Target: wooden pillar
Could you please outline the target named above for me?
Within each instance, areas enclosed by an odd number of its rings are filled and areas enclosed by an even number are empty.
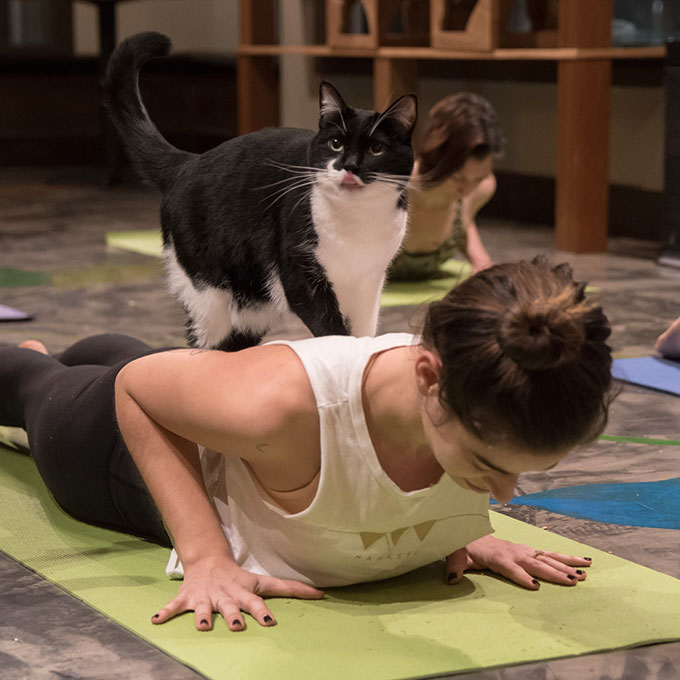
[[[278,63],[274,57],[262,56],[239,55],[237,62],[238,124],[239,135],[269,126],[279,125],[279,84]],[[239,9],[240,45],[271,44],[276,43],[275,0],[240,0]]]
[[[602,252],[606,250],[608,226],[610,89],[611,81],[611,59],[589,60],[561,61],[558,66],[558,135],[557,144],[556,247],[573,252]],[[560,42],[562,47],[609,47],[613,0],[570,0],[560,3]]]
[[[237,60],[238,106],[238,134],[243,134],[279,124],[279,84],[278,65],[273,57],[240,55]]]
[[[418,92],[418,64],[416,60],[410,59],[395,59],[383,57],[376,57],[373,62],[374,96],[374,108],[378,111],[384,111],[390,103],[403,94]]]
[[[117,33],[116,20],[116,10],[117,0],[106,2],[97,2],[98,8],[98,26],[100,46],[99,66],[101,76],[105,74],[109,60],[116,46]],[[106,111],[103,112],[104,143],[104,150],[106,170],[106,182],[111,185],[120,183],[122,179],[123,151],[118,136]]]

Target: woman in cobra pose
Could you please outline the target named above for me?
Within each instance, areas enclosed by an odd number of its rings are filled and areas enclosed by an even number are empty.
[[[397,332],[370,339],[336,336],[272,343],[233,353],[193,350],[153,351],[138,341],[115,335],[89,337],[53,358],[37,340],[0,350],[0,424],[26,428],[37,469],[59,504],[77,519],[146,537],[174,548],[168,570],[185,578],[176,597],[151,617],[155,624],[192,610],[198,630],[210,630],[217,611],[232,631],[245,629],[247,612],[262,626],[274,625],[275,617],[264,596],[322,598],[320,588],[392,577],[442,558],[446,580],[454,586],[468,569],[489,569],[531,590],[539,590],[540,579],[572,587],[585,578],[589,559],[538,550],[492,537],[488,511],[489,495],[504,503],[512,497],[519,474],[552,468],[571,450],[594,439],[605,426],[611,394],[609,327],[601,309],[584,298],[584,284],[575,284],[569,268],[538,261],[498,265],[479,272],[429,306],[421,337]]]

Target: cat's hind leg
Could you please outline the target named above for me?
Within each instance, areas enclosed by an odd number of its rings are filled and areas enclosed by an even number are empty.
[[[216,345],[213,349],[232,352],[241,350],[259,344],[264,334],[261,334],[254,331],[244,331],[233,329],[231,333]]]
[[[213,348],[220,344],[222,340],[230,335],[233,329],[233,321],[231,312],[232,302],[232,296],[227,292],[206,285],[202,290],[192,289],[192,295],[180,298],[186,315],[185,328],[186,335],[189,346],[200,348]]]
[[[231,312],[232,296],[229,292],[204,283],[195,284],[179,263],[172,247],[167,247],[163,250],[169,290],[180,300],[185,313],[185,333],[190,347],[210,348],[218,344],[231,333],[233,324]]]
[[[172,293],[178,297],[183,306],[186,316],[186,335],[189,345],[193,347],[234,351],[258,344],[269,328],[271,319],[279,314],[276,304],[269,299],[243,302],[243,295],[238,299],[229,289],[216,287],[203,282],[195,283],[186,273],[179,264],[172,249],[166,249],[165,256],[169,287]]]
[[[225,351],[238,351],[259,344],[265,333],[258,330],[254,330],[231,328],[228,333],[221,338],[215,336],[211,336],[202,329],[196,327],[193,321],[187,311],[186,332],[187,341],[190,347],[213,349]],[[226,313],[224,309],[221,313]]]
[[[229,292],[209,287],[205,287],[200,298],[195,298],[194,305],[190,308],[184,305],[186,316],[186,333],[188,342],[191,347],[214,349],[226,351],[237,351],[259,344],[269,328],[270,320],[277,312],[271,304],[256,305],[251,308],[238,305]]]

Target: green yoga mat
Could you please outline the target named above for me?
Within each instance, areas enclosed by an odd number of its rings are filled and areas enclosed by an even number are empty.
[[[156,646],[210,678],[246,679],[272,677],[300,680],[363,678],[393,680],[542,660],[680,638],[679,580],[492,512],[498,536],[550,549],[594,557],[587,581],[574,588],[543,584],[539,592],[530,592],[487,574],[469,574],[456,588],[443,585],[443,566],[440,562],[399,578],[371,584],[328,590],[324,601],[309,602],[281,599],[270,602],[279,624],[272,628],[262,628],[247,617],[248,631],[231,634],[219,619],[213,632],[201,634],[193,629],[193,615],[187,614],[159,627],[150,624],[149,617],[175,595],[178,586],[164,577],[167,551],[135,538],[79,523],[59,509],[45,489],[30,458],[0,449],[0,549]]]
[[[436,300],[442,299],[452,287],[470,275],[471,267],[468,263],[460,260],[451,259],[442,264],[440,270],[441,276],[435,279],[415,282],[387,282],[381,296],[381,307],[409,306],[423,304]],[[112,232],[107,234],[106,239],[107,245],[111,247],[131,251],[150,256],[161,257],[162,253],[162,244],[160,234],[154,230],[145,230],[141,231],[132,231]],[[598,290],[589,286],[586,290],[590,293]]]
[[[457,260],[448,260],[441,268],[442,278],[420,282],[391,282],[386,285],[381,297],[381,307],[405,306],[421,304],[440,299],[458,282],[469,275],[471,270],[470,265],[465,262]],[[106,242],[109,247],[117,248],[155,257],[162,257],[162,243],[160,235],[156,230],[143,230],[141,231],[131,231],[111,232],[106,235]]]
[[[135,252],[141,254],[160,258],[162,255],[162,240],[159,231],[155,230],[137,230],[135,231],[129,231],[111,232],[106,234],[106,244],[110,247]]]

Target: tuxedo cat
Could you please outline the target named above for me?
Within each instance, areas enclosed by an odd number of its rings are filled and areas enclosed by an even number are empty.
[[[144,61],[170,53],[169,38],[150,31],[127,38],[112,55],[104,82],[108,111],[134,165],[146,180],[161,191],[161,222],[165,261],[170,290],[180,299],[187,316],[187,336],[191,346],[236,350],[259,343],[275,316],[291,309],[316,336],[334,334],[375,335],[381,294],[386,270],[402,241],[406,222],[406,186],[413,164],[411,138],[417,115],[417,100],[412,94],[401,97],[382,113],[350,108],[330,83],[320,84],[320,118],[318,131],[274,127],[234,138],[200,155],[182,151],[169,144],[150,120],[139,94],[138,75]]]

